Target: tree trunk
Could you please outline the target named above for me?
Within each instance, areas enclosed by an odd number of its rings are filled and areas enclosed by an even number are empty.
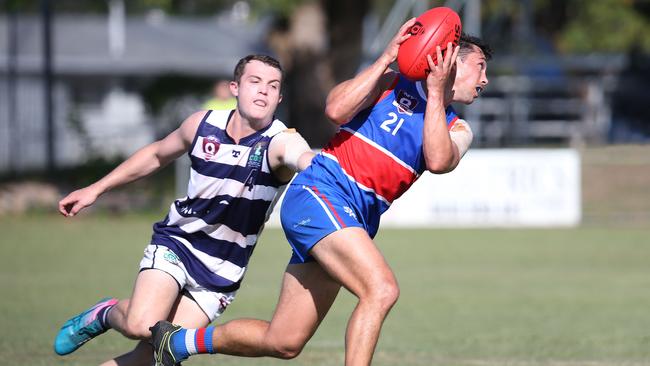
[[[285,100],[288,110],[288,124],[298,130],[313,148],[324,147],[336,131],[335,125],[328,121],[324,113],[327,94],[338,83],[355,75],[361,60],[362,20],[369,7],[368,0],[351,1],[333,0],[323,0],[319,2],[308,3],[296,8],[287,24],[281,24],[270,37],[269,42],[285,69]]]
[[[330,68],[335,82],[338,83],[354,76],[357,72],[361,61],[362,51],[363,21],[369,9],[369,0],[320,0],[327,16],[327,32],[330,46],[328,55]]]

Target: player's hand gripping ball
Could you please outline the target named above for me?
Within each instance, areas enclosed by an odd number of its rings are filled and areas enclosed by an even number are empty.
[[[457,13],[451,9],[446,7],[437,7],[429,10],[420,15],[416,20],[414,25],[407,31],[412,35],[401,44],[398,53],[397,60],[399,72],[411,80],[421,80],[425,79],[429,71],[426,55],[430,54],[436,63],[436,47],[440,46],[444,54],[448,43],[451,41],[454,47],[458,45],[462,28],[460,19]]]

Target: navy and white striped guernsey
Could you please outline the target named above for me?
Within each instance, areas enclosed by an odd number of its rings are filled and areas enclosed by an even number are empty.
[[[151,243],[167,247],[177,254],[189,275],[205,288],[217,292],[230,292],[238,289],[260,233],[276,201],[276,194],[281,186],[287,183],[279,181],[271,172],[268,161],[268,148],[272,137],[288,128],[280,121],[276,119],[267,127],[241,139],[237,145],[226,133],[226,126],[233,111],[208,111],[200,124],[189,151],[191,162],[191,172],[187,196],[172,203],[169,213],[163,221],[154,224]]]

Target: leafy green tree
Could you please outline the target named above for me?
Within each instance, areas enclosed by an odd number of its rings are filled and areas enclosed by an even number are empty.
[[[628,50],[635,46],[640,47],[647,52],[650,51],[650,39],[646,36],[650,28],[648,17],[643,15],[634,5],[634,1],[614,0],[602,0],[596,1],[574,0],[567,3],[571,15],[566,26],[562,31],[559,40],[559,48],[567,52],[587,53],[592,52],[619,52]]]

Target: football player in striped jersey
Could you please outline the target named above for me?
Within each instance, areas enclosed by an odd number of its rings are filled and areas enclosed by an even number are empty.
[[[104,365],[151,365],[153,355],[151,347],[146,341],[151,335],[149,328],[160,320],[169,320],[190,327],[204,327],[220,315],[233,300],[242,280],[259,235],[282,189],[295,173],[308,167],[314,154],[303,138],[273,116],[281,99],[282,70],[277,60],[265,55],[250,55],[240,60],[236,66],[230,88],[237,101],[236,109],[199,111],[187,118],[180,127],[161,140],[144,147],[96,183],[71,193],[58,203],[61,215],[72,217],[95,202],[100,195],[114,188],[151,174],[187,152],[191,161],[191,172],[187,196],[173,202],[166,218],[155,224],[151,242],[145,249],[131,299],[104,298],[87,310],[67,321],[56,336],[54,348],[59,356],[72,353],[87,341],[111,328],[130,338],[142,340],[134,350],[109,361]]]

